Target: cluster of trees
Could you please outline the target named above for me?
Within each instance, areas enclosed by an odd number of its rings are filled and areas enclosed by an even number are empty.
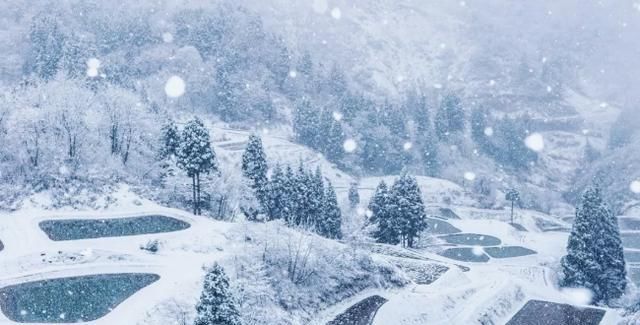
[[[171,122],[164,127],[161,140],[163,145],[160,151],[160,158],[164,160],[175,161],[175,164],[187,174],[192,180],[192,198],[194,214],[198,215],[202,214],[202,195],[201,175],[215,173],[219,172],[215,152],[211,145],[209,132],[200,119],[196,118],[187,123],[180,134],[175,123]]]
[[[562,286],[576,288],[588,288],[593,294],[593,303],[608,303],[612,300],[621,297],[627,287],[624,255],[617,219],[607,206],[598,187],[593,187],[585,191],[580,204],[576,211],[576,215],[571,233],[568,240],[567,255],[563,257],[561,262],[564,278],[561,283]]]
[[[261,214],[268,220],[283,219],[289,226],[299,226],[314,231],[327,238],[341,238],[341,231],[342,217],[335,191],[331,183],[325,180],[319,168],[312,172],[303,168],[302,162],[295,172],[291,166],[283,167],[279,165],[275,166],[268,178],[268,165],[261,139],[257,136],[251,135],[242,158],[242,166],[243,174],[248,180],[258,203],[258,207],[246,206],[242,208],[245,215],[251,220],[257,220]]]
[[[478,109],[472,112],[471,121],[471,136],[481,151],[493,158],[495,161],[504,166],[511,167],[517,170],[527,170],[538,158],[538,154],[527,147],[524,140],[531,133],[531,119],[529,116],[515,117],[505,117],[501,119],[491,119],[486,109]]]
[[[376,225],[376,228],[372,235],[378,242],[390,244],[401,244],[408,247],[414,247],[416,239],[418,238],[420,233],[428,228],[425,209],[422,199],[421,192],[415,177],[403,173],[394,183],[390,189],[383,180],[377,187],[375,193],[370,202],[368,208],[371,212],[371,217],[369,222]]]

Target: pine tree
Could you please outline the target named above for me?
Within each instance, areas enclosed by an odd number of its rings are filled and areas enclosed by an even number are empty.
[[[201,214],[200,201],[201,186],[200,181],[201,175],[218,172],[218,168],[215,153],[210,143],[210,136],[208,131],[201,120],[195,118],[188,122],[182,132],[180,145],[178,149],[177,162],[179,168],[183,169],[192,180],[194,214]]]
[[[291,226],[296,224],[296,217],[299,209],[298,206],[298,186],[296,174],[291,166],[287,166],[284,174],[283,187],[284,191],[283,198],[283,214],[282,218]]]
[[[463,131],[465,126],[465,118],[463,109],[459,98],[452,94],[448,94],[443,99],[436,115],[435,122],[435,131],[439,139],[443,140],[448,138],[452,133]]]
[[[268,213],[268,205],[269,201],[268,194],[268,180],[267,175],[268,169],[266,157],[262,143],[262,140],[257,135],[250,135],[247,146],[242,157],[242,167],[243,175],[251,181],[251,186],[259,203],[264,212]],[[271,214],[268,218],[274,218]]]
[[[564,275],[561,285],[567,287],[580,287],[590,289],[593,293],[594,302],[602,302],[606,303],[621,296],[626,288],[626,275],[622,244],[616,219],[602,199],[600,191],[596,186],[587,190],[583,196],[580,206],[576,209],[576,216],[567,246],[567,255],[563,257],[561,263]]]
[[[351,183],[348,194],[348,197],[351,209],[353,209],[357,207],[360,202],[360,197],[358,191],[358,184],[354,182],[355,183]]]
[[[284,218],[286,214],[287,202],[285,201],[290,200],[287,194],[287,181],[285,173],[279,164],[274,167],[268,189],[268,212],[267,214],[270,220]]]
[[[422,231],[427,230],[426,216],[424,204],[422,200],[422,195],[416,179],[404,173],[393,185],[391,191],[391,205],[394,210],[393,216],[394,222],[401,237],[401,243],[409,247],[413,247],[416,239]]]
[[[241,325],[242,323],[236,302],[229,288],[229,280],[222,267],[216,263],[209,271],[205,277],[203,289],[200,299],[196,307],[197,314],[194,324],[197,325]]]
[[[385,182],[381,181],[377,187],[374,195],[369,203],[368,208],[371,212],[371,216],[369,223],[374,224],[378,227],[376,229],[372,234],[376,241],[381,243],[396,244],[400,242],[399,239],[400,237],[397,229],[394,223],[394,216],[390,192]]]
[[[65,37],[60,28],[57,17],[46,13],[42,13],[34,17],[30,32],[31,47],[30,60],[25,67],[27,70],[31,70],[39,77],[43,79],[48,80],[54,77],[59,69],[59,65],[62,54],[63,47]]]
[[[162,127],[160,158],[163,159],[169,158],[172,156],[177,156],[178,151],[180,144],[180,137],[178,129],[175,122],[171,121]]]
[[[323,205],[326,199],[324,198],[325,193],[323,177],[319,167],[317,167],[314,174],[307,172],[306,183],[307,196],[305,196],[306,214],[302,217],[306,219],[304,223],[305,226],[310,229],[316,227],[323,214]]]
[[[340,209],[338,205],[337,196],[331,183],[328,183],[325,190],[323,203],[322,214],[321,218],[318,220],[317,231],[322,236],[333,239],[340,239],[342,236],[341,227],[342,221],[342,217]]]

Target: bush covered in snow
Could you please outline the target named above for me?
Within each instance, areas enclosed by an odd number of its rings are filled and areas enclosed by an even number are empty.
[[[228,272],[232,278],[232,285],[239,300],[241,313],[246,324],[301,324],[309,320],[321,310],[369,288],[384,288],[402,286],[408,281],[397,273],[395,268],[387,263],[376,260],[364,253],[345,245],[328,240],[313,234],[289,229],[279,222],[271,222],[267,224],[244,228],[243,232],[235,235],[245,239],[233,261],[233,267],[228,267]]]

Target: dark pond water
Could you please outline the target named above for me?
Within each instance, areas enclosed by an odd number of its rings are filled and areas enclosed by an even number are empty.
[[[435,234],[450,234],[459,233],[462,231],[445,221],[440,220],[431,218],[427,218],[426,221],[428,225],[428,233]]]
[[[629,248],[640,249],[640,233],[622,233],[621,236],[622,241],[624,247]]]
[[[559,304],[545,301],[533,300],[529,300],[525,305],[506,325],[549,325],[553,324],[572,325],[598,325],[604,316],[605,311],[597,308],[580,308],[566,304]]]
[[[495,237],[487,235],[476,234],[470,233],[464,233],[460,234],[453,234],[439,237],[442,239],[451,244],[463,245],[482,246],[496,246],[501,244],[501,240]]]
[[[333,320],[327,323],[327,325],[368,325],[372,323],[377,312],[382,305],[388,300],[378,295],[374,295],[363,300],[352,306],[343,313],[339,315]]]
[[[39,225],[49,238],[55,241],[87,239],[94,238],[126,236],[160,233],[177,231],[186,229],[190,227],[189,223],[174,218],[157,215],[121,218],[101,219],[78,219],[50,220],[42,221]]]
[[[509,258],[530,255],[537,254],[537,252],[533,250],[524,247],[518,246],[505,246],[503,247],[488,247],[484,248],[484,249],[488,255],[494,258]]]
[[[483,253],[478,255],[474,253],[472,248],[449,248],[438,254],[442,256],[446,257],[460,261],[469,262],[486,262],[490,260],[490,259],[487,255]]]
[[[0,289],[0,306],[4,314],[10,319],[16,322],[27,323],[67,323],[93,321],[104,316],[121,303],[139,290],[158,280],[160,276],[153,274],[125,273],[121,274],[105,274],[62,278],[23,283]]]

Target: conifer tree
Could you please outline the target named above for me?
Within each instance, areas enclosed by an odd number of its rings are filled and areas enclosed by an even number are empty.
[[[297,190],[296,175],[292,167],[288,165],[284,171],[283,184],[283,208],[282,217],[288,225],[295,225],[295,218],[297,210]]]
[[[324,199],[324,187],[322,174],[319,168],[317,168],[314,174],[301,168],[299,172],[304,176],[299,180],[304,183],[300,185],[303,194],[301,199],[298,203],[300,208],[303,208],[300,212],[299,219],[301,220],[301,224],[308,229],[316,228],[318,220],[322,217],[322,211]]]
[[[626,276],[623,250],[616,218],[611,212],[602,198],[600,191],[597,187],[592,187],[584,193],[580,205],[576,210],[576,216],[567,246],[567,255],[563,257],[561,263],[564,275],[561,285],[567,287],[578,287],[590,289],[593,293],[593,301],[607,303],[613,299],[618,298],[623,294],[626,288]]]
[[[422,199],[421,191],[415,178],[404,173],[400,178],[396,180],[391,190],[391,205],[393,209],[393,218],[401,238],[401,243],[409,247],[413,247],[416,239],[422,231],[427,228],[425,208]]]
[[[202,293],[196,308],[197,315],[194,324],[197,325],[241,325],[242,323],[236,302],[229,288],[229,280],[222,267],[216,263],[206,274]]]
[[[257,135],[250,135],[247,146],[242,157],[242,167],[243,175],[251,181],[251,187],[253,190],[258,201],[264,212],[268,212],[268,205],[269,201],[268,196],[268,179],[267,175],[268,169],[266,157],[262,143],[262,140]]]
[[[355,183],[352,183],[349,189],[348,196],[349,201],[351,209],[353,209],[357,207],[360,202],[360,197],[358,191],[358,184],[354,182]]]
[[[318,224],[316,228],[318,233],[322,236],[333,239],[338,239],[342,237],[341,229],[342,217],[340,209],[338,205],[337,196],[331,183],[328,183],[325,190],[323,203],[322,214],[318,221]]]
[[[183,169],[192,180],[194,214],[201,214],[200,201],[200,195],[201,191],[200,178],[201,174],[208,174],[212,172],[218,172],[218,168],[214,151],[210,143],[210,136],[208,131],[201,120],[196,118],[187,123],[182,133],[180,145],[178,149],[177,163],[179,168]]]
[[[161,141],[160,158],[165,159],[177,155],[180,144],[180,137],[178,129],[174,121],[171,121],[162,127],[161,133],[162,131]]]
[[[377,187],[374,195],[369,203],[368,208],[371,212],[371,218],[369,222],[378,226],[372,235],[377,240],[375,241],[382,243],[395,244],[399,243],[399,234],[394,222],[394,215],[392,209],[392,203],[389,190],[385,182],[381,181]]]
[[[444,97],[436,114],[435,121],[434,120],[436,134],[440,140],[447,139],[452,134],[456,132],[463,131],[465,126],[465,118],[463,109],[459,98],[453,94],[449,94]]]
[[[286,201],[290,200],[287,194],[287,181],[285,173],[279,164],[274,167],[269,184],[268,193],[268,208],[267,215],[270,220],[284,218],[286,213],[285,212],[287,205]]]

